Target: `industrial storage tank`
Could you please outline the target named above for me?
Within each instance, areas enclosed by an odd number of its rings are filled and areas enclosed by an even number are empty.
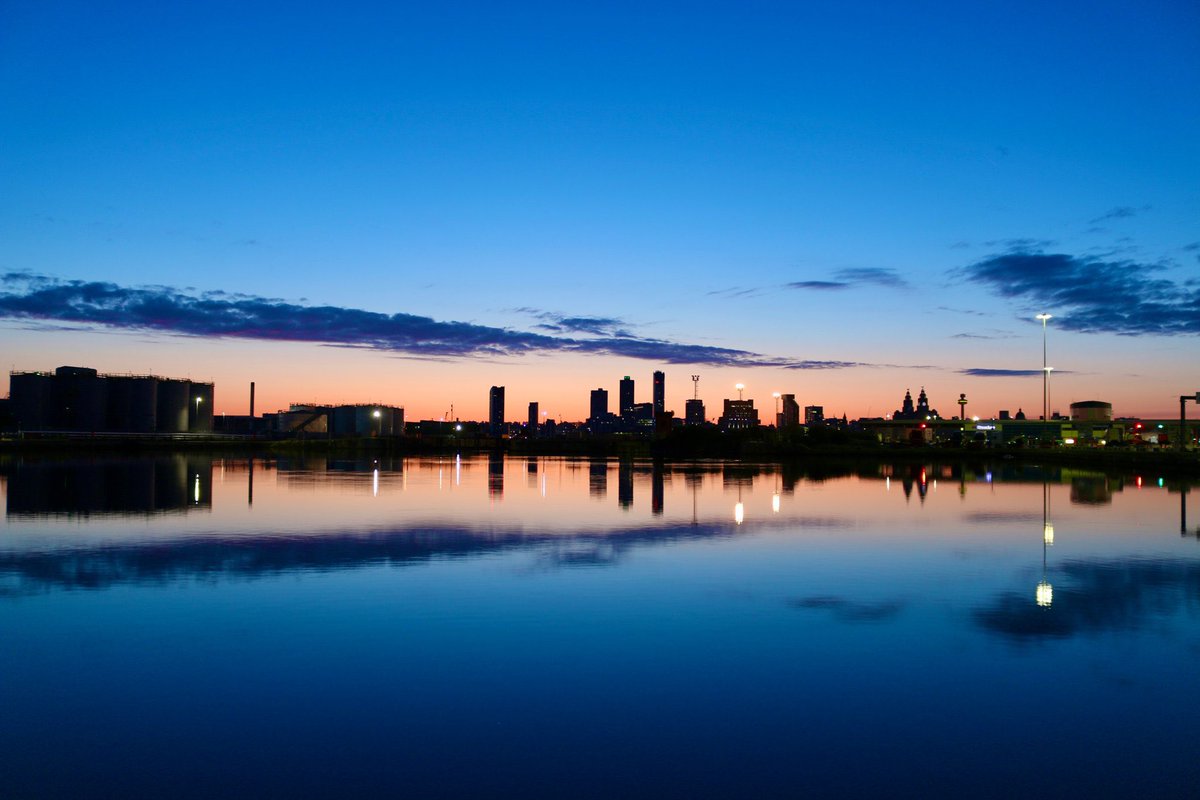
[[[199,383],[191,382],[190,386],[188,406],[189,416],[188,430],[193,433],[211,433],[213,429],[213,415],[214,385],[210,383]]]
[[[1113,418],[1112,403],[1101,401],[1082,401],[1073,403],[1070,407],[1070,416],[1072,420],[1091,422],[1111,422]]]
[[[161,433],[183,433],[188,431],[189,415],[190,380],[159,379],[157,390],[156,415],[156,430]]]
[[[153,433],[156,428],[157,379],[149,376],[107,376],[108,392],[108,430],[118,432]]]
[[[107,381],[99,377],[95,369],[75,367],[59,367],[56,371],[56,404],[60,417],[53,426],[65,430],[88,431],[92,432],[107,430],[108,420]]]
[[[49,413],[52,408],[51,398],[53,393],[54,377],[50,374],[38,372],[12,372],[10,376],[10,404],[11,412],[20,430],[44,430],[50,427]]]

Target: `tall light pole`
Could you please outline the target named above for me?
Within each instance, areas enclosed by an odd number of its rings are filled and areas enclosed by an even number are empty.
[[[736,383],[735,388],[739,394],[739,402],[743,399],[744,384],[740,383]]]
[[[772,395],[776,402],[776,409],[775,413],[776,421],[776,428],[782,428],[782,422],[780,418],[780,404],[781,392],[776,391],[772,393]]]
[[[1043,415],[1043,421],[1049,421],[1048,404],[1048,378],[1050,369],[1047,365],[1047,322],[1053,315],[1047,313],[1037,314],[1035,318],[1041,321],[1043,325]]]

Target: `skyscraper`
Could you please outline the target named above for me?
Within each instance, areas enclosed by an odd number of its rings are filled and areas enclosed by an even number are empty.
[[[782,407],[777,424],[778,427],[784,427],[797,426],[800,422],[800,408],[795,399],[795,394],[783,394],[781,397],[782,403]]]
[[[634,382],[631,377],[626,376],[620,381],[619,394],[619,411],[621,416],[628,416],[635,402],[634,397]]]
[[[705,407],[703,401],[697,398],[692,399],[688,399],[685,404],[685,420],[687,425],[703,425],[705,421]]]
[[[657,417],[665,412],[665,373],[661,371],[655,371],[653,374],[653,403],[654,413]]]
[[[492,386],[489,395],[489,415],[490,431],[492,435],[497,436],[502,435],[504,427],[504,407],[505,387],[501,386]]]
[[[590,400],[590,412],[589,419],[596,420],[603,418],[608,412],[608,393],[606,389],[599,388],[591,391]]]
[[[527,434],[530,438],[537,437],[539,430],[539,403],[535,401],[529,403],[528,414],[528,423]]]

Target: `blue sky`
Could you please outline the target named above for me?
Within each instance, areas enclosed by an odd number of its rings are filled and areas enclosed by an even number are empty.
[[[981,398],[985,411],[1040,402],[1040,379],[977,378],[962,370],[1039,368],[1041,333],[1030,312],[1051,310],[1063,399],[1113,399],[1119,413],[1170,412],[1173,395],[1194,390],[1197,334],[1200,224],[1200,8],[1190,3],[1052,4],[615,4],[576,10],[553,4],[119,4],[13,2],[0,15],[0,272],[199,294],[218,290],[264,299],[558,336],[544,317],[609,319],[625,338],[737,350],[781,361],[871,364],[816,372],[713,362],[694,367],[713,381],[710,406],[738,379],[767,398],[776,389],[855,414],[876,413],[922,383],[937,389],[946,413],[960,390]],[[90,330],[87,355],[111,371],[161,371],[178,359],[230,386],[251,379],[284,352],[323,370],[339,357],[393,381],[374,388],[426,417],[446,403],[413,386],[433,374],[467,413],[483,414],[487,384],[526,386],[570,417],[586,414],[584,388],[656,368],[655,359],[551,347],[542,355],[463,352],[425,360],[420,339],[399,347],[317,331],[302,347],[275,342],[261,331],[200,346],[204,329],[58,313],[21,295],[27,285],[10,277],[0,337],[15,369],[42,368],[78,351],[79,331]],[[1131,300],[1136,311],[1177,322],[1169,335],[1100,313]],[[273,373],[279,403],[322,396],[323,387]],[[1029,284],[1019,293],[981,265],[999,263]],[[677,406],[682,406],[688,368],[679,366]],[[1063,293],[1062,284],[1093,285],[1092,294]]]

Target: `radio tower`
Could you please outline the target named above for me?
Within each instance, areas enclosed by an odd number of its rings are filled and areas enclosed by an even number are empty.
[[[692,375],[691,378],[693,382],[694,386],[694,399],[698,399],[698,384],[700,379],[700,375]]]

